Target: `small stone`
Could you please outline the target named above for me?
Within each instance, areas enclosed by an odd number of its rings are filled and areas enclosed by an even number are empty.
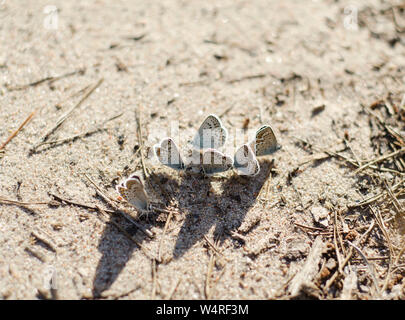
[[[311,213],[315,222],[325,227],[328,227],[329,219],[329,210],[323,207],[319,207],[321,206],[317,207],[314,207],[311,209]]]

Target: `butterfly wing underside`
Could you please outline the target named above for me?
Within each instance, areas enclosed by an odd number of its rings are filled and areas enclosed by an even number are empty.
[[[236,152],[234,158],[234,165],[235,167],[241,174],[253,176],[259,173],[260,169],[260,166],[258,161],[252,149],[249,145],[245,144],[240,147]]]
[[[197,149],[217,149],[221,147],[225,144],[228,135],[227,131],[220,120],[216,115],[211,114],[204,120],[199,129],[193,141],[193,147]]]
[[[160,145],[155,145],[155,153],[160,162],[165,165],[171,168],[176,170],[180,170],[184,169],[184,163],[180,154],[179,149],[173,139],[170,138],[166,138],[161,141]]]
[[[217,150],[212,149],[208,149],[203,153],[202,158],[201,166],[205,174],[212,174],[229,170],[232,167],[233,163],[233,159],[227,155],[224,154]]]
[[[149,205],[149,200],[143,185],[139,177],[134,174],[127,179],[120,183],[116,188],[119,194],[129,203],[136,208],[140,210],[146,210]]]
[[[272,129],[269,125],[265,125],[258,129],[256,133],[255,138],[250,144],[250,146],[254,152],[256,156],[261,156],[270,154],[277,150],[278,146],[277,140],[273,130]]]

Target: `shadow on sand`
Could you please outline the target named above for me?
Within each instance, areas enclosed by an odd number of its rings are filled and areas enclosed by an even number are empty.
[[[189,175],[185,174],[182,178],[180,183],[168,175],[160,173],[154,175],[167,192],[178,204],[178,211],[186,216],[177,237],[173,252],[173,258],[177,259],[184,255],[189,249],[206,235],[213,226],[215,226],[214,237],[222,243],[231,233],[239,228],[250,208],[254,205],[262,187],[269,177],[272,165],[271,161],[260,161],[261,171],[256,177],[248,177],[235,174],[228,178],[217,178]],[[134,243],[124,237],[120,237],[120,243],[111,244],[117,241],[117,230],[112,222],[108,222],[98,246],[98,250],[102,253],[102,257],[99,261],[93,283],[93,294],[95,298],[100,297],[101,293],[110,287],[123,269],[135,250],[140,250]],[[139,237],[140,233],[135,227],[130,227],[127,232],[136,237],[139,242],[147,241],[147,236]],[[148,220],[144,225],[145,229],[155,224],[165,224],[156,220],[157,215],[150,215]],[[220,185],[221,193],[213,192],[212,182]]]

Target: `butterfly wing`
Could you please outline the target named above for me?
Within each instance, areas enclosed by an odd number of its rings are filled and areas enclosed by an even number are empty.
[[[229,170],[233,165],[233,159],[227,155],[226,155],[222,153],[217,150],[211,149],[207,149],[202,155],[201,167],[204,173],[208,174],[212,174]]]
[[[254,152],[256,156],[258,156],[267,155],[272,153],[277,150],[278,146],[276,137],[273,130],[272,129],[269,125],[265,125],[258,129],[256,133],[255,138],[250,144],[250,146]]]
[[[149,200],[143,185],[139,177],[135,175],[133,175],[121,183],[116,187],[117,191],[125,200],[136,208],[140,210],[146,210],[149,205]]]
[[[215,114],[211,114],[204,120],[199,129],[193,141],[194,148],[201,149],[206,149],[211,148],[216,149],[222,147],[225,143],[228,135],[227,131],[220,120]]]
[[[245,144],[244,144],[237,150],[234,156],[234,165],[240,174],[253,176],[258,174],[260,170],[260,166],[258,161],[253,151],[249,145]]]
[[[182,159],[178,148],[172,138],[166,138],[161,141],[160,145],[157,145],[153,148],[155,149],[155,153],[160,162],[165,165],[171,168],[176,170],[180,170],[184,169],[184,163]]]

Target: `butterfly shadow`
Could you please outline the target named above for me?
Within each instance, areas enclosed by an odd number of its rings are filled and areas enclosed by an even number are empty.
[[[180,229],[173,252],[173,257],[177,259],[184,255],[188,250],[206,235],[213,226],[215,226],[214,237],[222,243],[226,238],[240,227],[244,220],[246,215],[256,202],[257,196],[270,175],[270,171],[272,164],[269,160],[265,160],[260,162],[261,169],[258,175],[251,177],[239,175],[235,173],[229,178],[220,183],[218,183],[223,192],[219,193],[212,192],[210,178],[201,179],[197,189],[193,190],[194,194],[194,202],[189,196],[186,202],[184,198],[178,200],[180,212],[186,212],[185,220]],[[187,178],[183,180],[181,188],[189,188],[189,182]]]
[[[105,227],[103,234],[99,242],[98,249],[102,256],[98,263],[93,281],[93,298],[100,298],[103,292],[110,288],[128,261],[136,247],[136,245],[130,241],[125,239],[114,237],[117,233],[116,229],[112,223],[108,222]]]
[[[154,173],[154,180],[150,181],[149,185],[154,184],[154,193],[160,197],[159,202],[164,206],[169,204],[167,195],[178,203],[178,210],[184,218],[173,249],[173,257],[177,259],[184,255],[188,250],[205,236],[211,228],[215,226],[214,237],[222,242],[234,231],[240,227],[246,215],[256,202],[257,197],[270,174],[271,162],[265,160],[260,162],[261,169],[258,175],[251,177],[239,175],[235,172],[230,178],[209,177],[201,175],[184,174],[180,181],[167,173]],[[139,250],[138,246],[118,232],[112,220],[124,227],[125,230],[141,244],[149,239],[139,229],[132,225],[126,224],[125,220],[119,217],[111,217],[106,225],[99,243],[98,248],[102,255],[98,263],[93,281],[93,297],[98,298],[102,297],[102,293],[110,288],[124,268],[135,250]],[[153,225],[159,225],[163,228],[165,224],[164,213],[160,214],[150,214],[147,218],[143,218],[138,222],[148,229]],[[164,195],[153,181],[158,181],[164,189]],[[217,194],[213,189],[213,184],[224,191]],[[176,221],[183,217],[174,217]]]
[[[137,243],[141,245],[146,241],[148,241],[148,237],[136,226],[130,223],[122,217],[116,216],[112,216],[106,224],[98,245],[98,250],[102,256],[98,263],[93,281],[92,293],[94,298],[101,298],[104,291],[108,290],[125,267],[135,251],[140,250],[139,246],[129,239],[117,229],[116,224],[120,225],[132,238],[136,239]],[[149,228],[157,222],[148,220],[146,221],[139,221],[139,224],[143,226],[146,229],[151,229]]]
[[[93,287],[92,292],[94,298],[101,298],[104,291],[108,290],[115,281],[126,265],[136,250],[140,250],[139,246],[122,234],[117,228],[115,224],[119,225],[132,237],[141,245],[146,241],[151,240],[139,228],[122,217],[118,215],[114,215],[107,221],[98,245],[98,249],[102,256],[98,263],[93,281]],[[160,185],[164,185],[166,194],[173,195],[176,199],[176,193],[172,191],[180,188],[176,180],[167,175],[160,174],[153,174],[154,181],[158,180]],[[148,231],[152,226],[159,225],[163,228],[166,221],[158,214],[149,214],[143,216],[136,222]],[[167,206],[170,201],[162,195],[159,200],[163,207]],[[151,181],[146,185],[149,185],[149,191],[154,188],[150,185],[156,185]],[[159,196],[161,190],[157,189],[152,192]]]

